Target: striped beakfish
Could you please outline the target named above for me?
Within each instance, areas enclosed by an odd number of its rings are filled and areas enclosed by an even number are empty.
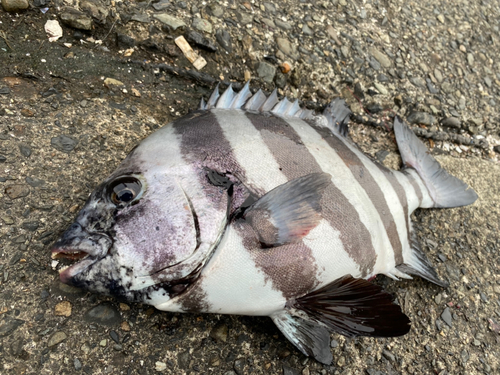
[[[73,223],[52,247],[53,259],[76,261],[59,269],[62,282],[131,301],[149,304],[166,311],[269,316],[285,336],[303,353],[327,364],[333,362],[328,340],[331,331],[350,336],[360,335],[384,337],[403,335],[410,330],[410,321],[390,295],[368,280],[382,273],[395,279],[416,275],[446,287],[419,246],[409,216],[418,207],[453,207],[471,204],[477,199],[476,193],[463,182],[447,173],[428,152],[425,146],[399,117],[394,118],[394,132],[404,166],[400,171],[390,170],[362,153],[348,136],[348,123],[351,112],[343,100],[337,98],[318,116],[285,99],[279,101],[275,91],[268,97],[260,91],[252,94],[247,84],[238,94],[229,87],[221,96],[217,87],[207,102],[202,100],[199,109],[161,128],[137,145],[112,174],[94,190]]]

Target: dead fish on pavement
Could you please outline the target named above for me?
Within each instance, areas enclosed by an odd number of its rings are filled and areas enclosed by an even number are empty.
[[[367,157],[348,139],[347,124],[351,112],[341,99],[334,100],[320,116],[284,99],[279,101],[275,91],[267,98],[260,90],[252,95],[247,84],[238,94],[229,87],[220,97],[218,87],[207,102],[201,101],[199,109],[163,127],[142,141],[107,179],[95,189],[73,223],[51,249],[53,258],[78,261],[60,270],[61,281],[93,291],[151,305],[166,311],[270,316],[281,331],[301,352],[323,363],[332,363],[328,334],[333,331],[349,336],[358,335],[384,337],[405,335],[410,329],[410,321],[388,294],[367,280],[382,273],[395,279],[417,275],[441,286],[445,286],[420,248],[409,216],[418,207],[453,207],[471,204],[477,199],[476,193],[463,182],[447,173],[427,151],[426,147],[399,118],[395,118],[394,131],[404,165],[401,171],[390,170]]]

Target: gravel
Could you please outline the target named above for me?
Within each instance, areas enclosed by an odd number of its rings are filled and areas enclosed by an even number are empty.
[[[19,16],[0,10],[5,36],[0,42],[0,265],[0,372],[8,374],[31,373],[119,373],[310,374],[494,374],[500,372],[500,274],[498,270],[500,245],[500,119],[498,113],[500,86],[499,44],[500,6],[492,1],[361,2],[337,0],[327,2],[283,1],[208,3],[195,1],[119,2],[85,4],[36,1]],[[157,128],[195,108],[201,96],[207,99],[217,80],[240,88],[246,78],[252,78],[251,86],[301,100],[309,108],[320,110],[337,95],[345,98],[354,112],[350,135],[366,153],[395,169],[401,163],[389,124],[394,113],[409,121],[446,169],[472,186],[481,197],[473,206],[439,210],[419,210],[413,215],[415,231],[439,275],[451,283],[445,290],[418,279],[397,282],[381,276],[375,281],[393,294],[413,323],[409,334],[400,338],[350,338],[332,334],[333,366],[324,366],[304,356],[290,344],[268,318],[164,313],[144,305],[126,304],[61,284],[51,262],[48,246],[66,229],[91,192],[140,140]],[[198,72],[173,42],[182,34],[208,63]],[[48,42],[43,28],[47,19],[60,19],[64,36],[56,43]],[[292,71],[283,74],[280,68],[287,61]]]

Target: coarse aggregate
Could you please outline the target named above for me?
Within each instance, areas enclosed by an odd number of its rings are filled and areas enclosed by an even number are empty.
[[[497,104],[500,100],[500,2],[492,0],[434,0],[408,1],[367,0],[197,1],[1,0],[0,15],[0,374],[269,374],[300,375],[335,374],[500,374],[500,116]],[[329,367],[303,356],[282,335],[269,318],[257,317],[165,313],[146,305],[126,303],[61,284],[51,262],[49,247],[71,222],[93,188],[106,177],[141,139],[170,121],[197,107],[200,96],[207,98],[218,81],[240,88],[250,77],[252,89],[277,90],[282,97],[297,98],[308,108],[319,110],[335,97],[342,96],[352,108],[351,136],[365,152],[392,168],[398,168],[401,162],[390,125],[395,113],[408,121],[443,166],[475,189],[480,199],[470,207],[436,210],[418,210],[413,217],[420,243],[442,277],[451,283],[445,290],[419,279],[396,282],[380,275],[375,281],[391,292],[413,323],[409,334],[399,338],[347,338],[333,333],[331,344],[334,361]],[[208,64],[198,72],[173,41],[182,35]],[[63,37],[51,44],[43,28],[47,20],[58,20],[63,30]]]

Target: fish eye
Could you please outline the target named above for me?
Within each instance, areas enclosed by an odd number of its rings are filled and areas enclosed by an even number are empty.
[[[142,190],[142,185],[139,179],[129,176],[124,177],[120,177],[109,184],[108,188],[108,193],[109,197],[113,203],[117,205],[131,203],[139,197]]]

